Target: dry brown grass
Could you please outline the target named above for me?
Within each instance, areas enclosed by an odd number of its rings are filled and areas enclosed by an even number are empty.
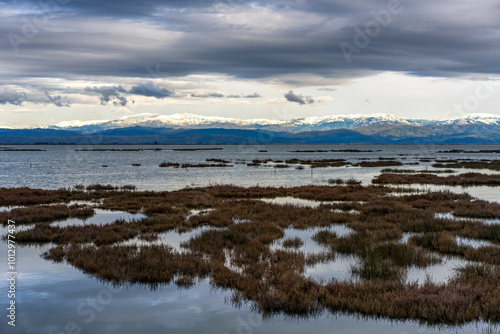
[[[295,238],[291,238],[285,239],[282,243],[283,247],[288,248],[300,248],[304,243],[301,238],[296,237]]]
[[[64,204],[31,206],[23,208],[15,208],[7,212],[0,212],[0,220],[6,224],[8,220],[12,220],[19,224],[30,224],[44,222],[51,222],[72,217],[77,217],[82,218],[89,217],[94,215],[94,209],[84,205],[76,205],[68,206]]]
[[[75,193],[65,189],[53,190],[48,190],[25,188],[0,188],[0,205],[25,205],[44,204],[69,201],[74,197]]]
[[[489,161],[463,161],[445,162],[437,163],[431,166],[437,168],[457,168],[480,169],[488,169],[498,171],[500,171],[500,160],[493,160]]]
[[[440,232],[436,233],[427,233],[422,236],[415,236],[410,239],[410,243],[429,249],[437,251],[441,253],[462,256],[468,260],[481,262],[491,264],[500,264],[500,247],[486,246],[475,248],[463,245],[458,245],[456,241],[455,235],[448,232]]]
[[[379,184],[432,184],[441,185],[464,186],[487,185],[495,186],[496,185],[500,185],[500,175],[490,175],[478,173],[467,173],[449,176],[444,177],[428,173],[411,174],[391,173],[383,173],[373,179],[372,183]]]
[[[357,164],[352,165],[354,166],[361,167],[381,167],[398,166],[402,166],[403,164],[402,162],[389,160],[381,160],[377,161],[363,161]]]

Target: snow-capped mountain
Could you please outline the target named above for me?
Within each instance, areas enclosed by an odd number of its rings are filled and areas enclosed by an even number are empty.
[[[463,117],[450,120],[443,121],[442,125],[468,125],[472,124],[489,125],[495,125],[500,126],[500,116],[491,114],[479,113],[475,114],[470,114]]]
[[[337,115],[321,117],[313,117],[293,119],[293,120],[287,122],[286,126],[293,132],[314,131],[323,131],[337,129],[350,129],[367,126],[376,125],[420,125],[420,123],[409,120],[390,114],[374,114],[370,115],[356,114],[350,115]]]
[[[63,122],[46,127],[52,129],[59,129],[76,130],[88,132],[111,129],[137,126],[148,127],[183,128],[240,128],[257,129],[268,126],[280,125],[283,121],[274,121],[263,119],[242,120],[213,116],[205,116],[190,114],[182,114],[164,115],[146,113],[142,114],[127,116],[115,120],[99,121],[87,121],[83,122],[79,121]]]
[[[213,116],[205,116],[190,114],[161,115],[157,114],[144,113],[120,118],[115,120],[81,121],[65,121],[52,126],[42,127],[49,129],[55,129],[74,130],[87,133],[111,129],[139,126],[143,127],[164,128],[189,128],[193,129],[210,128],[241,129],[263,129],[273,131],[301,132],[308,131],[322,131],[338,129],[349,129],[377,125],[393,126],[404,125],[416,126],[433,125],[468,125],[475,124],[500,126],[500,116],[491,114],[471,114],[463,117],[450,120],[436,120],[406,119],[392,114],[379,114],[365,115],[361,114],[343,115],[336,115],[320,117],[307,117],[288,120],[252,119],[244,120]]]
[[[212,117],[188,114],[163,115],[153,114],[140,114],[112,120],[62,122],[55,125],[42,128],[20,129],[0,129],[0,144],[80,144],[84,145],[105,144],[180,144],[207,145],[290,144],[467,144],[500,144],[500,116],[488,114],[473,114],[454,119],[442,120],[407,119],[388,114],[358,115],[339,115],[320,117],[307,117],[288,120],[252,119],[244,120],[220,117]],[[262,136],[262,130],[274,131],[267,136]]]

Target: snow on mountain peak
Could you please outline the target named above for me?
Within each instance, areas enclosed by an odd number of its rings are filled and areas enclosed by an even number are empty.
[[[499,115],[483,113],[472,113],[461,117],[446,121],[444,123],[451,124],[456,124],[460,125],[467,124],[487,124],[500,125],[500,117]]]
[[[473,113],[465,116],[462,118],[471,119],[500,119],[500,115],[491,114],[485,113]]]
[[[54,127],[66,128],[79,127],[90,125],[94,125],[109,122],[105,120],[101,121],[96,120],[92,121],[86,121],[74,120],[72,121],[64,121],[57,123]],[[51,128],[49,127],[43,127],[46,128]]]
[[[152,127],[183,128],[216,128],[263,129],[292,132],[340,129],[349,129],[373,125],[412,125],[417,126],[429,124],[454,125],[478,124],[487,125],[500,125],[500,116],[492,114],[471,114],[456,119],[439,121],[406,119],[392,114],[380,113],[367,115],[361,114],[334,115],[305,117],[288,120],[253,119],[239,119],[216,116],[207,116],[184,113],[180,113],[169,115],[164,115],[147,113],[126,116],[113,120],[79,121],[65,121],[45,128],[73,129],[92,132],[102,130],[135,126]]]

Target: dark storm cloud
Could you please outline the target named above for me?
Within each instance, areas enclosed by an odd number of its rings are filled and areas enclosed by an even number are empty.
[[[131,88],[129,92],[131,94],[140,95],[148,97],[154,97],[158,99],[162,99],[174,95],[174,92],[160,87],[152,82],[152,80],[141,85],[138,85]]]
[[[225,96],[224,94],[216,92],[211,92],[213,93],[207,92],[195,92],[190,95],[191,97],[200,98],[224,98]]]
[[[140,0],[142,1],[133,0],[54,0],[60,2],[59,9],[65,11],[75,12],[81,15],[127,18],[139,17],[142,19],[154,18],[155,14],[163,8],[176,8],[180,9],[193,7],[200,8],[206,8],[220,3],[233,4],[244,3],[248,1],[230,1],[188,0]],[[34,7],[39,7],[40,0],[29,0],[24,3],[30,4]]]
[[[254,5],[258,4],[279,10],[292,9],[305,12],[313,12],[324,13],[325,11],[340,14],[350,14],[370,7],[370,1],[359,1],[355,4],[339,0],[318,0],[307,2],[299,0],[270,0],[263,2],[258,2],[251,0],[146,0],[139,1],[135,0],[55,0],[49,1],[29,0],[25,0],[21,3],[26,7],[30,7],[40,9],[45,9],[78,13],[79,15],[98,16],[118,18],[131,18],[136,17],[145,18],[155,18],[159,10],[171,8],[178,9],[186,9],[195,8],[204,11],[208,8],[218,5]]]
[[[161,99],[172,96],[176,93],[161,87],[151,81],[145,83],[133,86],[130,90],[126,90],[122,85],[116,86],[103,86],[85,87],[84,92],[99,95],[101,105],[106,105],[111,102],[114,106],[126,106],[129,102],[126,95],[130,94],[156,98]]]
[[[331,79],[352,78],[382,71],[401,71],[424,76],[459,76],[500,74],[498,63],[500,24],[500,6],[496,0],[485,0],[475,3],[466,0],[420,1],[403,0],[391,13],[388,0],[347,2],[338,0],[301,1],[289,0],[260,2],[240,1],[164,1],[156,0],[140,1],[124,0],[120,1],[72,0],[60,6],[56,15],[41,23],[24,14],[2,10],[0,17],[0,76],[6,78],[41,76],[70,78],[74,76],[125,77],[146,78],[150,76],[146,68],[161,67],[158,77],[198,74],[222,74],[239,78],[266,78],[300,74],[310,74]],[[101,103],[127,104],[122,92],[113,89],[110,93],[93,91],[101,96]],[[133,94],[162,98],[170,96],[166,90],[137,86]],[[26,37],[26,21],[40,25]],[[38,0],[22,2],[37,8]],[[14,34],[22,39],[8,39]],[[18,48],[18,53],[13,52],[14,46]]]
[[[121,85],[119,86],[87,87],[83,90],[86,92],[95,93],[99,95],[101,104],[105,105],[111,102],[116,106],[123,106],[127,105],[128,101],[122,94],[127,92]]]
[[[315,102],[314,99],[309,96],[305,96],[296,94],[291,90],[289,92],[284,95],[284,96],[289,102],[293,102],[298,103],[302,105],[308,104],[312,104]]]
[[[2,105],[9,104],[17,106],[21,106],[23,103],[28,102],[36,104],[53,104],[59,107],[70,106],[70,102],[64,97],[60,95],[53,96],[47,91],[43,93],[39,92],[27,92],[7,87],[2,87],[4,88],[0,88],[0,104]]]
[[[244,98],[261,98],[262,96],[260,94],[256,93],[251,93],[253,94],[245,95]]]
[[[61,95],[51,96],[49,92],[45,92],[45,96],[47,97],[49,103],[51,103],[58,107],[69,107],[70,105],[70,103],[69,102],[64,100],[64,99]]]
[[[14,105],[19,106],[24,102],[27,100],[27,94],[24,92],[19,92],[11,89],[5,88],[0,88],[0,104],[4,105],[6,104],[10,104]]]

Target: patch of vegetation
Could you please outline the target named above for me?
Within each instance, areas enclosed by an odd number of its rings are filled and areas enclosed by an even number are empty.
[[[367,150],[349,149],[344,149],[340,150],[301,150],[289,151],[287,152],[298,153],[317,153],[336,152],[341,152],[356,153],[371,152],[375,152],[372,150]],[[376,150],[379,151],[381,150]]]
[[[457,324],[477,320],[500,322],[500,296],[498,292],[500,247],[494,246],[473,247],[456,244],[456,236],[496,242],[500,241],[500,225],[479,222],[436,218],[435,213],[446,212],[477,218],[500,216],[500,204],[474,200],[469,195],[441,192],[391,195],[393,187],[353,184],[336,186],[258,187],[245,188],[227,185],[185,189],[171,192],[127,191],[114,187],[100,186],[91,191],[69,190],[0,189],[0,199],[4,205],[33,205],[34,209],[49,203],[60,203],[78,199],[95,200],[98,207],[136,212],[140,210],[148,217],[133,221],[118,220],[105,225],[95,225],[56,227],[43,223],[36,224],[32,229],[16,232],[17,243],[54,243],[43,257],[55,261],[65,261],[91,275],[119,284],[137,283],[155,285],[169,282],[188,289],[200,279],[209,278],[213,288],[231,289],[231,301],[238,305],[246,301],[262,313],[301,316],[317,315],[326,310],[336,313],[353,313],[398,319],[416,319],[436,323]],[[458,268],[455,276],[445,284],[426,283],[422,285],[407,283],[404,279],[410,267],[424,267],[438,263],[445,253],[473,261],[473,265]],[[341,282],[333,280],[327,283],[314,280],[305,276],[306,266],[334,259],[337,253],[348,254],[357,260],[350,272],[359,279]],[[283,238],[286,228],[307,229],[320,227],[320,231],[313,236],[314,241],[327,247],[324,253],[309,255],[299,250],[302,240],[295,238],[282,240],[283,249],[273,250],[271,246]],[[206,227],[181,245],[181,252],[166,245],[156,245],[147,241],[156,241],[159,233],[175,230],[182,233],[201,227]],[[273,204],[258,199],[288,196],[312,200],[334,202],[312,207]],[[336,225],[346,226],[355,231],[347,236],[339,237],[328,229]],[[406,244],[400,242],[404,232],[421,233],[410,238]],[[120,242],[140,238],[141,246],[127,246]],[[212,211],[192,216],[192,209],[203,210],[208,208]],[[21,216],[28,211],[11,211]]]
[[[427,173],[411,174],[388,173],[386,172],[376,177],[372,182],[378,184],[432,184],[441,185],[464,186],[489,185],[495,186],[496,185],[500,185],[500,175],[490,175],[478,173],[466,173],[457,175],[453,175],[444,177]]]
[[[216,164],[183,164],[178,168],[211,168],[228,167],[233,167],[233,165],[226,164],[224,163],[218,163]]]
[[[227,160],[215,158],[210,158],[205,160],[208,162],[213,162],[226,164],[232,162]]]
[[[492,160],[490,161],[464,161],[449,163],[437,163],[432,165],[433,167],[438,168],[457,168],[480,169],[487,169],[491,170],[500,171],[500,160]]]
[[[178,163],[166,162],[164,162],[160,164],[159,167],[164,167],[162,168],[169,167],[180,167],[180,164]]]
[[[363,161],[359,163],[353,165],[353,166],[358,167],[377,167],[396,166],[402,166],[403,164],[402,162],[390,160],[381,160],[377,161]]]
[[[500,150],[482,150],[474,151],[466,150],[452,149],[454,150],[443,151],[439,151],[436,153],[475,153],[473,154],[482,153],[500,153]]]
[[[6,225],[8,220],[12,220],[16,222],[16,224],[31,224],[45,222],[52,222],[58,220],[70,218],[86,218],[94,215],[94,209],[85,205],[74,205],[70,206],[63,204],[59,204],[57,205],[43,205],[31,206],[23,208],[15,208],[7,212],[0,212],[0,220]]]
[[[404,174],[425,173],[433,174],[450,173],[455,173],[455,170],[451,169],[441,170],[423,170],[403,169],[396,169],[386,168],[381,170],[381,173],[393,173]]]
[[[329,179],[327,182],[332,185],[336,184],[337,185],[341,185],[345,183],[346,182],[342,179],[340,178],[336,178],[334,179]]]
[[[8,148],[0,148],[0,151],[3,152],[37,152],[46,151],[48,150],[38,149],[18,149],[10,148],[6,147]]]
[[[296,237],[294,238],[285,239],[282,244],[284,248],[300,248],[304,243],[301,238]]]
[[[107,185],[97,184],[94,184],[86,186],[86,190],[89,191],[111,191],[119,189],[119,187],[116,187],[109,184]]]
[[[224,149],[222,148],[185,148],[181,149],[172,149],[172,151],[186,152],[201,151],[220,151]]]

